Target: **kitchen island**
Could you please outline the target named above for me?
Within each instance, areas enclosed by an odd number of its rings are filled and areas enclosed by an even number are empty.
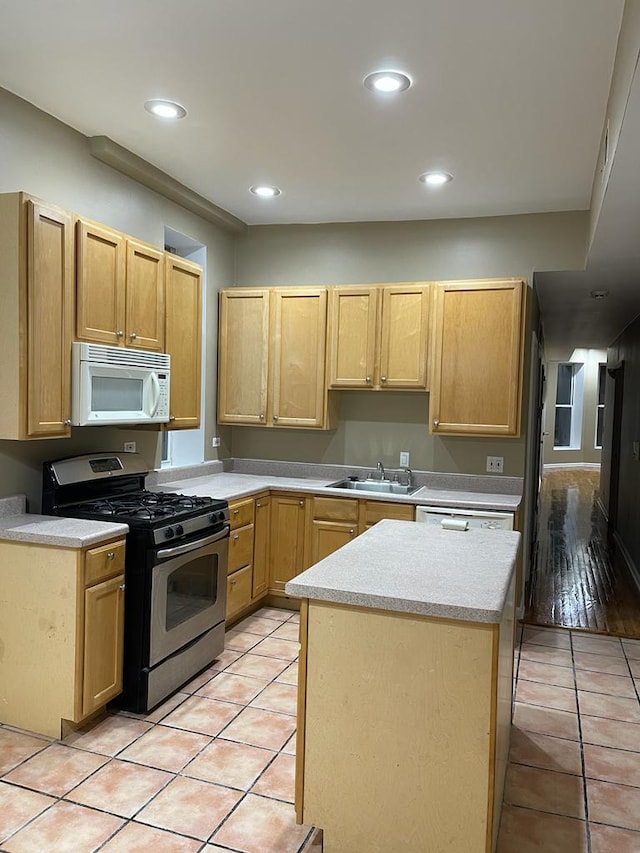
[[[514,570],[521,534],[509,531],[449,530],[386,519],[288,583],[286,593],[301,597],[301,647],[299,680],[296,806],[298,820],[324,829],[324,853],[394,850],[403,853],[477,853],[494,850],[498,830],[511,723],[514,618]]]

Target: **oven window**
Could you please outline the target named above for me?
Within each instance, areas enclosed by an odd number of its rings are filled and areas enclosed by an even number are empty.
[[[143,380],[123,377],[111,377],[93,376],[91,387],[91,410],[95,412],[113,412],[124,411],[137,412],[143,410]]]
[[[166,630],[168,631],[183,623],[215,603],[217,599],[217,555],[207,555],[195,559],[173,571],[167,578]]]

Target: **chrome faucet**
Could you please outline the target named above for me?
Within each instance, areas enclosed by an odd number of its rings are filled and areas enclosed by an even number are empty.
[[[377,464],[377,471],[380,475],[380,479],[382,480],[386,479],[386,476],[384,466],[382,462],[383,461],[378,461]]]
[[[412,488],[413,486],[413,476],[412,471],[410,468],[406,467],[404,470],[407,476],[407,484],[408,488]]]

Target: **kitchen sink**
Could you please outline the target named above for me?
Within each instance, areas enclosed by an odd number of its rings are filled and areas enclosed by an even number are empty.
[[[327,488],[337,488],[356,491],[361,491],[401,495],[409,495],[418,490],[421,486],[411,486],[394,481],[369,479],[363,480],[346,479],[335,483],[330,484]]]

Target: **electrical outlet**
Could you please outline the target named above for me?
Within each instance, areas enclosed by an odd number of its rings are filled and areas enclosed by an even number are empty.
[[[129,442],[124,442],[124,443],[123,447],[125,452],[136,452],[136,449],[137,445],[135,441],[127,441]]]
[[[502,473],[504,464],[504,457],[492,456],[487,456],[486,467],[486,471],[490,473]]]
[[[410,451],[400,451],[399,462],[400,467],[410,467]]]
[[[212,447],[219,447],[220,445],[220,438],[216,436],[215,435],[212,439]]]

